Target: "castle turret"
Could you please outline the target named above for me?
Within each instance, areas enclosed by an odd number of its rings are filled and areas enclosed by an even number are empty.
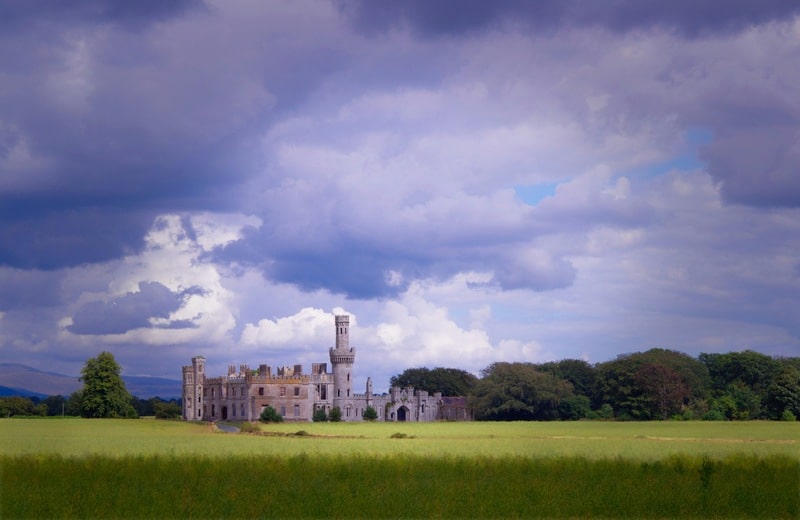
[[[336,347],[330,349],[330,360],[332,365],[334,380],[334,387],[333,406],[338,406],[344,414],[347,407],[352,405],[352,370],[355,358],[355,348],[349,347],[349,316],[345,315],[335,315],[336,337]],[[343,419],[347,420],[346,413]]]
[[[183,417],[186,420],[202,420],[202,402],[203,386],[205,379],[205,358],[201,356],[192,358],[192,365],[182,367],[183,383],[182,399]]]

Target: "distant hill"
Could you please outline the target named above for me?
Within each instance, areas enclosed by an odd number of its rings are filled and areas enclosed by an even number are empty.
[[[22,364],[6,363],[0,363],[0,395],[21,395],[25,396],[36,395],[42,396],[55,395],[68,395],[84,386],[77,376],[69,376],[52,372],[45,372]],[[128,376],[122,375],[123,379],[129,392],[135,396],[144,399],[158,396],[164,399],[178,398],[181,394],[181,381],[172,379],[141,376]]]
[[[0,397],[16,396],[29,397],[37,397],[41,399],[47,397],[46,395],[17,388],[11,388],[4,386],[0,386]]]

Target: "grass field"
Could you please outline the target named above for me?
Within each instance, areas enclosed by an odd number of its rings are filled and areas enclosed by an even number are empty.
[[[593,422],[511,423],[383,423],[345,424],[317,423],[262,425],[262,435],[218,433],[211,425],[149,420],[0,419],[0,517],[5,518],[129,518],[238,517],[501,518],[604,517],[651,518],[796,518],[800,517],[800,424],[771,422],[659,422],[637,423]]]

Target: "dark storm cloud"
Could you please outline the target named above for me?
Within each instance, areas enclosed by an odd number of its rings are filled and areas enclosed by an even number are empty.
[[[367,0],[340,0],[339,4],[342,12],[351,17],[359,28],[368,33],[384,30],[396,25],[407,24],[419,33],[430,36],[441,35],[456,35],[495,27],[510,22],[537,29],[544,30],[566,26],[600,26],[616,31],[627,31],[639,28],[661,27],[691,36],[714,32],[726,32],[782,18],[800,12],[800,5],[794,0],[766,0],[762,2],[717,0],[711,1],[679,0],[668,2],[653,0],[612,0],[585,2],[578,0],[545,0],[541,1],[505,0],[490,2],[479,0],[447,0],[435,1],[417,0],[405,2],[375,2]]]
[[[184,12],[191,7],[201,5],[203,1],[193,0],[82,0],[66,2],[58,0],[11,0],[0,4],[0,26],[11,30],[20,28],[25,25],[42,21],[100,22],[116,23],[126,26],[137,27],[163,19],[172,17]]]
[[[0,9],[0,136],[0,265],[25,268],[53,269],[106,260],[140,250],[145,230],[158,214],[180,211],[234,211],[238,208],[240,184],[258,172],[260,134],[273,122],[275,114],[302,101],[336,61],[335,52],[322,45],[294,41],[295,47],[272,44],[270,39],[281,35],[268,23],[279,24],[277,13],[262,11],[253,17],[239,4],[213,13],[196,2],[108,2],[88,1],[73,3],[52,1],[3,3]],[[228,22],[237,24],[235,33],[228,32]]]
[[[92,302],[82,307],[73,317],[73,324],[68,327],[69,331],[75,334],[122,334],[132,329],[153,327],[149,320],[153,318],[168,318],[171,313],[179,309],[187,296],[203,291],[198,288],[192,288],[178,293],[170,291],[167,287],[157,282],[140,282],[138,292],[132,292],[108,302]],[[187,320],[177,320],[164,325],[158,325],[157,328],[194,328],[194,324]]]

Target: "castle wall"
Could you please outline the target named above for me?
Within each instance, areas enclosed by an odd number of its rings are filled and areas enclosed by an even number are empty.
[[[370,406],[376,410],[379,421],[394,421],[427,422],[442,419],[471,420],[471,415],[466,407],[466,400],[462,398],[443,398],[440,393],[430,394],[410,388],[391,388],[388,394],[373,395],[371,379],[367,380],[366,393],[356,394],[353,390],[353,367],[355,360],[355,348],[349,347],[349,316],[336,316],[336,347],[329,350],[332,371],[328,372],[326,363],[314,363],[310,374],[304,374],[301,365],[279,368],[274,376],[270,366],[261,364],[257,372],[242,364],[238,373],[232,364],[226,376],[207,378],[205,372],[205,359],[199,356],[192,359],[192,365],[182,367],[183,393],[183,419],[189,420],[222,421],[257,421],[265,406],[272,406],[287,421],[307,422],[312,420],[314,411],[321,408],[329,414],[333,407],[340,407],[343,422],[361,421],[364,411]]]

